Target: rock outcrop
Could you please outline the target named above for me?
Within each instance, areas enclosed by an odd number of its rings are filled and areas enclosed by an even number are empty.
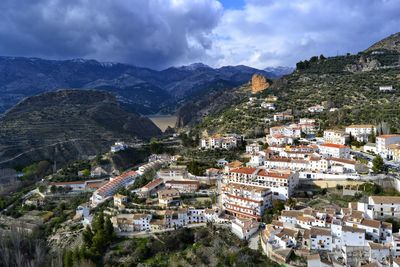
[[[269,88],[270,84],[265,76],[264,76],[260,74],[254,74],[252,77],[251,85],[252,93],[257,93],[263,91],[268,88]]]

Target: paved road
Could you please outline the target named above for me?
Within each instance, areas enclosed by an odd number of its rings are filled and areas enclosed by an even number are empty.
[[[259,246],[259,244],[260,230],[258,230],[249,240],[249,241],[248,245],[250,249],[254,250],[258,250]]]

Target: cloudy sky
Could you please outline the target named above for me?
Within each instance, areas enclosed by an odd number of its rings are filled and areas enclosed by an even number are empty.
[[[233,65],[243,64],[259,68],[270,66],[294,66],[297,61],[321,54],[328,55],[344,54],[348,52],[355,53],[366,48],[374,42],[400,30],[400,0],[189,0],[39,0],[35,1],[17,0],[0,0],[0,55],[11,56],[28,56],[54,59],[91,58],[103,61],[122,62],[159,69],[197,62],[203,62],[212,66]]]

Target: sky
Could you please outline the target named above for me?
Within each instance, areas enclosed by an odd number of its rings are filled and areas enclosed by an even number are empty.
[[[157,69],[190,64],[196,62],[202,62],[213,67],[228,65],[246,65],[258,68],[264,68],[270,66],[294,66],[296,62],[318,55],[333,56],[338,54],[355,53],[365,49],[377,41],[400,30],[400,0],[189,0],[39,0],[35,1],[17,0],[0,0],[0,55],[36,57],[51,59],[66,59],[77,58],[94,59],[106,62],[119,62]]]

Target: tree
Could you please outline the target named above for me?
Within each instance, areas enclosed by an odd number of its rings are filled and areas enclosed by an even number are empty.
[[[69,250],[65,252],[64,257],[63,263],[64,267],[73,267],[73,252]]]
[[[93,233],[90,227],[88,225],[85,230],[84,229],[82,236],[83,234],[83,241],[86,247],[91,247],[92,243],[93,235]]]
[[[326,58],[322,53],[319,58],[321,60],[325,60]]]
[[[368,138],[368,142],[373,143],[377,142],[376,141],[376,136],[375,132],[373,128],[371,128],[371,134],[369,134]]]
[[[381,156],[379,155],[377,155],[373,160],[372,162],[373,164],[372,170],[376,173],[382,172],[384,167],[384,162]]]
[[[296,206],[297,202],[294,198],[289,198],[286,203],[290,208],[294,208]]]

